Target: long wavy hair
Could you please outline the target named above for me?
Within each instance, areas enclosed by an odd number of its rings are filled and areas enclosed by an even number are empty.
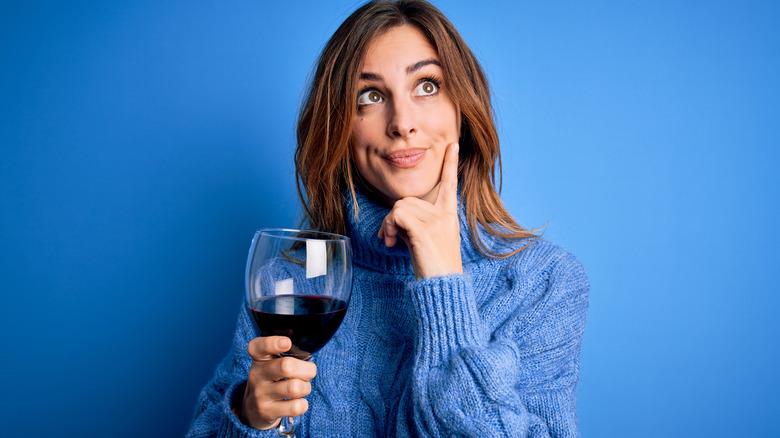
[[[517,224],[502,204],[496,188],[497,168],[500,188],[501,163],[498,134],[495,127],[488,83],[484,72],[473,54],[449,20],[434,6],[424,0],[370,1],[355,11],[345,20],[326,44],[318,60],[300,111],[297,129],[297,147],[295,155],[297,190],[311,228],[346,235],[346,195],[348,190],[355,200],[355,186],[363,183],[350,155],[353,121],[357,107],[358,82],[366,50],[372,40],[395,26],[413,25],[424,33],[438,52],[448,93],[460,112],[461,124],[458,175],[470,233],[476,249],[487,257],[500,258],[515,254],[527,246],[505,254],[492,252],[479,237],[477,223],[489,233],[504,238],[520,238],[536,236]]]

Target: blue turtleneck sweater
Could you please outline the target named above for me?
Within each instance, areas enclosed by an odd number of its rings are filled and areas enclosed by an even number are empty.
[[[359,217],[356,221],[351,200],[347,200],[350,236],[353,244],[353,294],[345,319],[332,340],[313,357],[319,371],[312,383],[308,412],[296,420],[297,437],[579,437],[575,401],[581,343],[588,304],[588,282],[581,265],[570,253],[540,238],[518,254],[500,260],[479,255],[472,242],[463,210],[460,214],[464,274],[415,280],[409,253],[402,242],[390,249],[376,236],[382,220],[389,211],[358,192]],[[240,397],[252,361],[247,353],[247,343],[258,335],[245,303],[239,314],[233,346],[200,395],[188,437],[277,437],[276,431],[259,431],[243,425],[230,410],[234,397]],[[479,234],[488,247],[505,253],[533,242],[528,239],[502,241],[486,233]]]

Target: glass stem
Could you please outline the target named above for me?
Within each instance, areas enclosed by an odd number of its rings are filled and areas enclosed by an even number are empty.
[[[291,437],[295,438],[294,422],[292,417],[283,417],[278,427],[278,433],[282,436],[287,437]]]
[[[290,437],[295,438],[295,433],[294,422],[293,417],[282,417],[281,421],[277,429],[280,436],[286,437]],[[312,356],[310,353],[308,356],[301,359],[307,361],[311,361]],[[283,354],[278,357],[284,356]]]

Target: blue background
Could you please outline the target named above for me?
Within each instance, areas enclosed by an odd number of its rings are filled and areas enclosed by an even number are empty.
[[[5,5],[0,20],[0,237],[1,435],[15,437],[183,436],[198,393],[228,349],[242,295],[245,258],[255,228],[294,225],[299,214],[292,169],[294,121],[306,78],[324,41],[360,2],[159,1],[77,2],[15,2]],[[588,326],[583,348],[579,408],[582,433],[590,437],[780,437],[778,322],[778,172],[780,73],[780,11],[773,1],[538,2],[438,2],[482,61],[492,83],[504,158],[504,198],[511,213],[529,228],[547,224],[546,237],[573,251],[587,267],[592,286]]]

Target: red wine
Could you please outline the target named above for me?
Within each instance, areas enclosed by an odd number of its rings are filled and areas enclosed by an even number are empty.
[[[317,296],[285,295],[280,295],[258,299],[250,303],[250,309],[261,336],[267,336],[280,335],[290,337],[293,347],[285,354],[302,359],[306,359],[325,345],[341,324],[347,309],[347,302],[330,297]]]

